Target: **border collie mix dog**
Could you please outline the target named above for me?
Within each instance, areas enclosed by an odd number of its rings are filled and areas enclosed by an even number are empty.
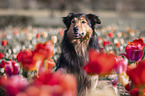
[[[66,30],[65,30],[63,39],[61,45],[61,54],[58,60],[56,65],[57,69],[61,68],[65,69],[67,73],[75,74],[73,75],[77,78],[78,88],[78,96],[85,96],[86,90],[86,88],[89,88],[91,83],[89,78],[82,68],[87,60],[87,51],[90,49],[95,49],[99,50],[98,39],[97,34],[95,31],[95,25],[97,24],[101,24],[101,22],[97,15],[91,14],[82,14],[70,13],[68,16],[64,17],[63,16],[63,21],[66,26]]]

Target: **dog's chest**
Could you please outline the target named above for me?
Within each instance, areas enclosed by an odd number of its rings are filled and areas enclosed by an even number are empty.
[[[87,49],[89,41],[90,40],[85,40],[81,41],[79,38],[78,40],[74,40],[73,43],[73,45],[78,56],[81,57],[86,58],[87,56]]]

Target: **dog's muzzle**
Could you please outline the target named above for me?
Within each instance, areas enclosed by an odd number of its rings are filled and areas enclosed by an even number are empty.
[[[72,31],[73,33],[73,37],[75,38],[79,38],[83,36],[84,36],[84,32],[81,32],[78,27],[74,27]]]

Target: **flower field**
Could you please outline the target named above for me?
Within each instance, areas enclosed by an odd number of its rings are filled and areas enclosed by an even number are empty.
[[[63,37],[64,28],[47,28],[35,27],[29,26],[24,28],[20,27],[10,27],[12,26],[0,30],[0,43],[1,41],[0,48],[0,96],[77,96],[77,86],[76,79],[73,75],[65,73],[64,70],[62,70],[55,72],[55,65],[61,51],[60,48],[60,44]],[[96,29],[98,37],[99,44],[101,48],[101,52],[94,50],[89,50],[88,55],[89,53],[89,59],[85,66],[83,67],[88,75],[94,75],[98,74],[101,78],[105,79],[109,79],[112,83],[112,87],[119,85],[123,86],[125,91],[126,91],[132,96],[145,96],[145,65],[144,52],[145,42],[144,44],[145,38],[145,28],[141,28],[137,29],[137,28],[126,25],[122,26],[115,24],[113,25],[109,25],[104,27],[100,27]],[[115,73],[115,77],[111,78],[108,76],[114,75]],[[122,95],[121,91],[118,87],[118,92]]]

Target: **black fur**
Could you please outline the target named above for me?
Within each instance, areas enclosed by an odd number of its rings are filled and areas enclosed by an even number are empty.
[[[87,55],[87,50],[92,49],[90,48],[97,49],[99,50],[98,39],[97,35],[95,31],[95,25],[96,23],[99,24],[101,23],[100,18],[99,20],[98,16],[91,14],[78,14],[70,13],[67,17],[63,17],[63,21],[66,26],[67,29],[65,30],[63,39],[61,45],[61,51],[62,51],[60,56],[56,65],[57,69],[56,70],[60,68],[64,68],[69,73],[74,74],[74,76],[76,76],[78,83],[78,96],[85,96],[85,91],[87,86],[88,89],[90,85],[90,80],[89,78],[82,68],[84,66],[86,59],[87,61],[87,56],[84,57],[78,56],[73,45],[70,41],[67,35],[67,32],[71,23],[71,20],[75,17],[79,16],[84,15],[87,17],[85,18],[89,20],[87,21],[91,23],[89,24],[93,30],[93,33],[89,41],[89,45],[88,43],[86,53]]]

